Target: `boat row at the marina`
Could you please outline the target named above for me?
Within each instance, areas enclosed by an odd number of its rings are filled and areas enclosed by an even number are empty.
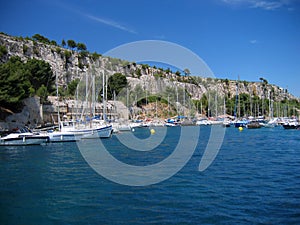
[[[103,138],[107,138],[111,137],[112,133],[112,125],[108,124],[94,123],[89,125],[85,124],[81,124],[75,121],[64,121],[59,123],[59,129],[53,129],[49,128],[45,131],[40,130],[32,131],[25,127],[16,129],[9,134],[5,136],[0,138],[0,145],[39,145],[44,143],[53,142],[51,143],[60,142],[67,142],[78,141],[82,139]]]
[[[238,119],[232,120],[227,119],[223,120],[222,124],[224,127],[228,127],[232,126],[237,128],[241,127],[246,128],[253,129],[265,127],[266,128],[273,128],[278,126],[282,126],[285,129],[300,129],[300,124],[298,120],[294,118],[273,118],[269,120],[266,120],[262,117],[255,118],[253,117],[248,117],[250,118],[245,118],[237,120]]]
[[[260,127],[272,128],[277,126],[281,126],[285,129],[300,129],[300,123],[294,118],[273,118],[267,121],[262,117],[260,118],[251,118],[234,121],[232,121],[232,125],[236,127],[245,127],[251,129],[262,128]]]
[[[128,131],[134,131],[135,128],[152,127],[164,126],[168,127],[185,126],[194,125],[198,126],[219,125],[226,127],[244,127],[250,129],[254,129],[264,127],[268,128],[277,126],[281,126],[286,129],[300,129],[300,123],[294,118],[275,118],[267,121],[262,118],[251,118],[238,120],[234,120],[227,118],[218,120],[206,119],[193,120],[167,119],[163,121],[157,120],[137,120],[125,123],[113,122],[107,123],[100,120],[95,120],[91,123],[80,123],[77,121],[62,121],[57,128],[48,128],[45,130],[37,130],[33,132],[27,128],[22,128],[14,130],[12,133],[0,138],[0,145],[39,145],[45,143],[66,142],[79,141],[83,139],[110,138],[113,133]]]
[[[101,120],[93,120],[87,123],[81,123],[77,121],[61,121],[58,126],[52,126],[41,129],[37,129],[33,131],[25,127],[23,128],[17,128],[12,131],[8,134],[6,136],[0,137],[0,146],[13,145],[39,145],[45,143],[68,142],[72,142],[79,141],[85,139],[110,138],[113,133],[128,131],[132,131],[136,128],[159,126],[164,126],[164,124],[158,121],[141,121],[133,121],[129,123],[108,122]]]

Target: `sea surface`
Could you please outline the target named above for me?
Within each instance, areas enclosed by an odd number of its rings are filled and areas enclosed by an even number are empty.
[[[11,224],[91,224],[300,224],[300,130],[285,130],[280,127],[275,128],[247,129],[240,131],[235,128],[227,128],[222,146],[212,164],[202,172],[198,171],[199,164],[211,133],[211,126],[202,126],[194,129],[200,129],[199,142],[191,158],[181,170],[173,176],[161,182],[145,186],[131,186],[119,184],[106,179],[91,168],[82,155],[76,143],[59,143],[42,146],[0,147],[0,225]],[[178,143],[181,127],[167,129],[167,135],[164,141],[152,151],[147,152],[135,151],[123,146],[115,135],[110,139],[102,140],[103,144],[116,159],[131,165],[142,166],[154,164],[159,162],[170,155]],[[140,139],[147,138],[151,135],[148,128],[135,129],[134,135]],[[187,138],[186,142],[192,141]]]

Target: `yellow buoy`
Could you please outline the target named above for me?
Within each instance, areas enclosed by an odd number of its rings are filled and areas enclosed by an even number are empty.
[[[153,134],[155,134],[155,130],[154,129],[150,129],[150,133]]]
[[[238,127],[239,131],[243,131],[243,127],[239,127],[239,129]]]

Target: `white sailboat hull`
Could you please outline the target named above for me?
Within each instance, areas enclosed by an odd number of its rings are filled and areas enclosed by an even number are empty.
[[[99,128],[91,130],[90,132],[83,136],[83,138],[87,139],[98,138],[110,138],[112,134],[113,128],[112,130],[112,125],[107,125],[103,126]]]
[[[70,132],[61,132],[57,131],[59,132],[54,132],[49,134],[50,142],[68,142],[79,141],[82,137],[84,135],[76,135]]]

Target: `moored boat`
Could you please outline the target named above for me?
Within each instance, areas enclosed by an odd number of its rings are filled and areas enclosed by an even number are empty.
[[[224,120],[222,124],[223,127],[230,127],[231,125],[231,124],[230,120]]]
[[[210,121],[206,119],[201,119],[196,121],[196,125],[202,126],[203,125],[207,126],[205,125],[211,125],[212,124],[211,121]]]
[[[131,131],[131,128],[129,124],[122,123],[116,122],[111,122],[110,125],[112,125],[113,133],[123,132],[127,131]]]
[[[234,125],[236,128],[241,127],[246,127],[246,125],[247,125],[249,121],[245,120],[237,120],[239,121],[235,121],[234,124]]]
[[[297,120],[293,119],[294,120],[290,120],[286,122],[283,124],[282,125],[284,129],[300,129],[300,124]]]
[[[251,129],[255,129],[260,128],[263,126],[257,121],[250,121],[250,122],[246,124],[246,128]]]
[[[96,128],[84,130],[88,134],[84,134],[82,138],[85,139],[90,139],[105,138],[109,138],[111,137],[113,132],[112,125],[108,125],[102,124],[104,125],[101,125]]]
[[[180,124],[178,120],[171,118],[167,119],[166,118],[164,125],[164,126],[171,127],[179,126]]]
[[[6,136],[0,138],[0,145],[5,146],[9,145],[10,146],[17,146],[34,145],[38,145],[49,142],[49,136],[44,134],[36,133],[31,132],[28,128],[21,128],[19,129],[18,129],[14,132],[9,134]]]
[[[59,131],[55,131],[49,132],[50,143],[51,142],[72,142],[81,140],[83,138],[107,138],[111,137],[112,133],[112,125],[100,124],[95,125],[90,128],[84,127],[82,127],[75,125],[79,122],[73,121],[62,121],[64,122],[60,122]]]
[[[279,119],[278,118],[274,118],[268,121],[268,122],[263,124],[264,127],[269,128],[273,128],[277,126],[278,126],[279,122]]]

